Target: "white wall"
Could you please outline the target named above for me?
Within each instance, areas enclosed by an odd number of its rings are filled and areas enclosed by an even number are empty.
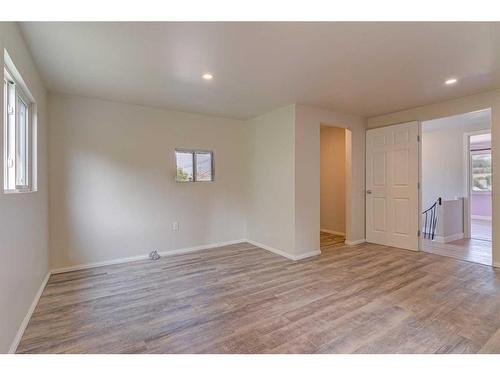
[[[422,145],[421,143],[422,175],[421,179],[423,200],[422,208],[426,210],[439,196],[446,200],[452,200],[466,196],[466,191],[464,191],[465,169],[464,162],[464,148],[463,139],[464,133],[479,130],[490,129],[490,124],[486,122],[462,124],[457,123],[456,127],[445,126],[441,127],[434,121],[422,123]],[[427,131],[427,127],[432,127],[433,131]]]
[[[320,165],[321,169],[320,174],[320,214],[320,223],[321,229],[337,232],[345,234],[345,211],[346,201],[345,197],[346,173],[346,130],[342,128],[325,126],[321,126],[320,131]]]
[[[296,105],[296,138],[295,173],[296,189],[295,194],[296,210],[295,215],[296,241],[297,253],[306,253],[319,248],[320,208],[320,125],[325,124],[347,129],[346,172],[346,242],[365,240],[365,120],[361,117],[308,106]]]
[[[38,191],[33,193],[17,194],[5,194],[0,191],[0,347],[0,354],[8,351],[25,316],[42,282],[48,271],[48,214],[46,125],[46,92],[16,23],[0,22],[0,64],[3,70],[4,60],[4,48],[7,50],[17,69],[34,97],[37,104],[38,126],[37,138],[38,150]],[[0,185],[3,190],[3,156],[0,160],[1,171],[0,176]],[[0,133],[0,155],[3,155],[3,129]],[[0,108],[3,115],[3,90],[0,90]]]
[[[154,249],[162,251],[242,239],[246,238],[246,172],[245,123],[241,121],[123,104],[101,100],[55,94],[49,94],[50,133],[50,226],[51,268],[58,268],[142,255]],[[215,181],[207,183],[175,183],[175,147],[214,150]],[[172,231],[173,221],[179,222],[179,231]]]
[[[248,207],[247,211],[248,219],[248,239],[273,248],[293,257],[295,253],[295,201],[294,157],[295,151],[295,106],[281,108],[253,119],[247,122],[248,148]]]
[[[320,249],[319,231],[320,227],[320,125],[324,123],[352,130],[347,138],[350,144],[346,159],[347,166],[353,165],[352,171],[346,172],[347,239],[352,241],[364,239],[364,151],[365,123],[362,117],[340,114],[332,111],[301,105],[292,105],[269,113],[247,122],[249,137],[249,180],[248,239],[278,250],[288,256],[297,259],[318,254]]]
[[[368,128],[372,128],[411,121],[424,121],[480,110],[487,108],[491,108],[492,158],[493,180],[496,176],[500,176],[500,90],[492,91],[451,100],[420,107],[381,116],[374,117],[367,120],[367,124]],[[500,228],[497,224],[500,219],[500,198],[496,198],[500,195],[500,185],[493,184],[492,189],[493,225],[493,262],[496,267],[500,267]]]

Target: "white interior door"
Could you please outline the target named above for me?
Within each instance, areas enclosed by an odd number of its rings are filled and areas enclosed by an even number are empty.
[[[418,238],[419,214],[418,191],[419,167],[418,160],[418,144],[419,126],[418,122],[412,122],[368,130],[366,136],[366,240],[369,242],[413,250],[418,250]]]

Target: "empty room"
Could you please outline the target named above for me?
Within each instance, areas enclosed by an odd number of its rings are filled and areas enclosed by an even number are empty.
[[[108,22],[0,21],[0,60],[3,70],[0,207],[0,353],[20,354],[363,354],[500,353],[500,187],[495,178],[500,172],[500,24],[495,22]]]

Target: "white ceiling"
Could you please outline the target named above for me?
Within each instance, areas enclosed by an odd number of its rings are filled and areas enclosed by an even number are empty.
[[[50,90],[139,104],[246,119],[291,103],[307,104],[365,116],[382,114],[500,87],[500,24],[484,23],[166,23],[86,23],[22,22],[21,27],[46,84]],[[455,86],[444,86],[444,80],[453,76],[460,79]],[[209,71],[215,75],[213,82],[202,81],[201,74]]]

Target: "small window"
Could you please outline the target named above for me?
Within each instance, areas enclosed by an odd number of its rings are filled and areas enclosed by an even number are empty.
[[[176,159],[176,182],[209,182],[214,180],[213,156],[213,152],[209,151],[193,150],[175,149]]]
[[[31,191],[32,184],[31,167],[30,159],[31,155],[31,138],[32,104],[25,93],[14,79],[8,70],[4,67],[4,190],[8,192],[11,191]]]
[[[492,184],[491,155],[491,151],[486,152],[471,152],[472,176],[472,190],[475,192],[492,192]]]

